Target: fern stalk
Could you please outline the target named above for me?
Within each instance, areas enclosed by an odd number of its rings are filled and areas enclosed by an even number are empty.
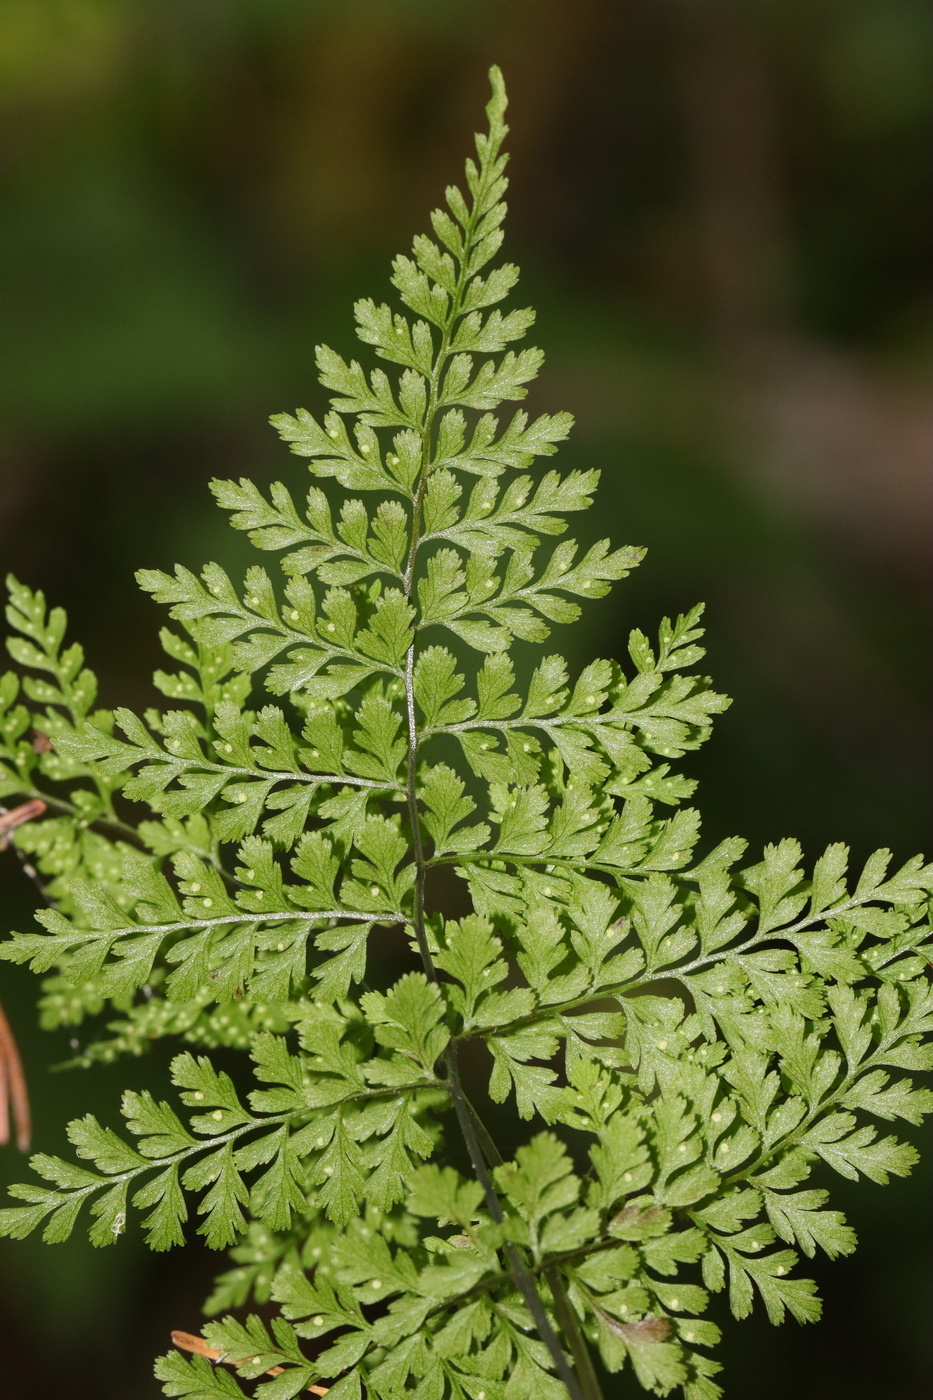
[[[425,492],[435,444],[439,389],[449,356],[452,331],[461,315],[463,295],[468,278],[469,257],[475,247],[478,212],[487,200],[505,130],[501,125],[497,140],[490,136],[481,170],[484,177],[475,193],[473,207],[464,234],[465,251],[429,380],[428,401],[421,438],[421,466],[413,501],[411,541],[404,577],[406,598],[413,600],[417,557],[421,540],[421,521]],[[408,765],[406,795],[415,867],[413,927],[425,973],[434,984],[440,981],[429,949],[425,926],[425,888],[427,868],[421,835],[423,815],[418,798],[418,762],[420,735],[417,721],[414,679],[416,644],[414,637],[407,651],[405,669],[405,704],[408,728]],[[584,1390],[569,1366],[539,1298],[533,1278],[516,1246],[510,1242],[505,1248],[515,1282],[552,1357],[555,1370],[566,1385],[572,1400],[594,1400],[600,1393],[585,1344],[577,1328],[575,1356],[579,1367],[585,1352],[584,1375],[588,1371],[592,1380]],[[452,1041],[445,1054],[446,1077],[458,1122],[475,1173],[483,1189],[485,1203],[491,1219],[501,1224],[505,1216],[475,1132],[471,1112],[461,1088],[456,1041]]]

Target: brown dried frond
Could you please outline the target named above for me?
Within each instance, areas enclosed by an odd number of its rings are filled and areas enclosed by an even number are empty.
[[[176,1330],[171,1333],[172,1343],[178,1348],[206,1358],[214,1362],[238,1365],[249,1358],[236,1358],[211,1347],[202,1337]],[[312,1384],[305,1388],[311,1393],[320,1397],[329,1394],[329,1388]],[[283,1373],[284,1367],[276,1366],[269,1369],[265,1374],[273,1376]]]

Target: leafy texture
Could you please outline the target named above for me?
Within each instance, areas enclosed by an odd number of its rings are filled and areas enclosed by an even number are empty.
[[[172,667],[154,678],[171,706],[138,714],[95,710],[95,680],[65,636],[65,614],[13,580],[10,653],[25,673],[0,679],[0,798],[46,803],[44,816],[15,829],[48,899],[34,930],[12,934],[1,955],[44,974],[43,1023],[80,1028],[79,1064],[139,1054],[162,1037],[176,1045],[170,1102],[128,1091],[121,1133],[82,1117],[68,1129],[77,1160],[40,1155],[0,1218],[5,1234],[63,1240],[81,1217],[101,1246],[138,1220],[156,1250],[199,1230],[213,1248],[232,1246],[232,1267],[217,1279],[201,1355],[171,1354],[157,1365],[168,1396],[285,1399],[315,1387],[337,1400],[597,1399],[602,1377],[627,1367],[644,1391],[714,1400],[717,1328],[705,1318],[710,1291],[726,1290],[733,1314],[814,1321],[820,1305],[800,1258],[850,1252],[855,1238],[822,1184],[834,1173],[883,1183],[910,1170],[914,1153],[888,1130],[898,1117],[916,1124],[933,1098],[909,1076],[930,1066],[930,868],[878,854],[852,875],[840,844],[809,865],[790,839],[749,858],[736,838],[697,858],[699,820],[676,762],[703,742],[726,701],[699,675],[700,608],[630,639],[628,662],[597,660],[573,677],[548,637],[638,564],[642,550],[567,540],[567,517],[590,506],[598,473],[541,469],[571,427],[567,415],[528,416],[518,405],[542,358],[520,344],[533,313],[502,308],[517,269],[496,262],[505,210],[504,87],[495,69],[488,132],[431,227],[393,267],[394,306],[359,301],[356,328],[376,367],[317,350],[330,411],[277,416],[274,426],[311,471],[303,501],[284,485],[214,482],[215,498],[268,561],[234,582],[219,566],[139,576],[174,621],[161,635]],[[237,1084],[210,1059],[220,1046],[252,1057]],[[492,1104],[514,1119],[514,1138],[501,1149],[485,1124]],[[247,1311],[274,1303],[271,1324]]]

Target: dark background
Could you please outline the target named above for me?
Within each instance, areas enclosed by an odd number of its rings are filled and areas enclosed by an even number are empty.
[[[926,301],[929,190],[930,28],[923,0],[333,0],[0,0],[0,564],[66,605],[110,703],[149,704],[159,616],[132,581],[134,567],[243,561],[242,539],[229,537],[205,486],[211,475],[282,476],[301,490],[302,470],[265,423],[270,412],[322,405],[311,358],[317,339],[353,351],[349,304],[358,295],[385,296],[388,259],[422,229],[481,121],[489,62],[503,66],[511,93],[513,181],[507,251],[525,270],[520,292],[536,306],[548,361],[530,407],[575,412],[578,425],[558,464],[605,469],[597,507],[581,533],[650,546],[642,569],[555,641],[577,665],[596,653],[623,656],[626,632],[707,599],[712,676],[737,700],[690,769],[701,778],[707,838],[801,836],[812,855],[842,836],[860,857],[882,843],[904,858],[928,842],[928,488],[930,329]],[[921,1400],[930,1382],[930,1166],[888,1189],[833,1184],[862,1241],[856,1256],[816,1270],[828,1303],[819,1327],[773,1329],[758,1317],[726,1332],[728,1395],[763,1400]],[[198,1249],[151,1257],[132,1232],[111,1250],[5,1242],[0,1247],[0,1394],[7,1400],[146,1400],[160,1394],[149,1367],[173,1326],[194,1330],[214,1260]],[[168,1051],[107,1070],[49,1074],[67,1052],[65,1037],[36,1032],[33,978],[3,964],[0,991],[28,1062],[39,1150],[62,1151],[66,1119],[91,1108],[113,1124],[122,1087],[162,1084]],[[3,927],[28,926],[31,897],[10,854],[0,859]],[[21,1180],[25,1164],[4,1149],[0,1177]]]

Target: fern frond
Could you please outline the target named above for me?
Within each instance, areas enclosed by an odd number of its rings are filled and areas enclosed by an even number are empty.
[[[10,652],[29,675],[0,678],[0,795],[48,807],[12,837],[35,861],[53,907],[0,947],[0,957],[50,973],[41,1010],[46,1025],[84,1025],[79,1065],[139,1054],[154,1040],[251,1053],[254,1087],[244,1092],[203,1053],[176,1056],[172,1073],[189,1121],[147,1094],[125,1095],[126,1137],[83,1117],[68,1129],[79,1163],[43,1155],[32,1160],[42,1183],[15,1187],[0,1233],[64,1239],[87,1204],[95,1244],[113,1243],[137,1211],[155,1249],[181,1242],[192,1206],[211,1247],[234,1246],[208,1311],[275,1304],[273,1321],[225,1316],[207,1325],[204,1355],[163,1357],[157,1370],[170,1396],[233,1398],[261,1375],[268,1400],[326,1386],[332,1399],[600,1400],[600,1377],[628,1366],[643,1391],[717,1400],[716,1326],[705,1317],[710,1293],[725,1289],[737,1319],[760,1301],[772,1322],[819,1317],[815,1283],[799,1273],[800,1256],[848,1254],[855,1236],[813,1173],[882,1182],[910,1171],[916,1153],[878,1124],[921,1121],[933,1096],[909,1077],[931,1067],[930,910],[933,870],[917,857],[890,875],[887,851],[850,879],[846,847],[832,844],[810,868],[795,840],[770,845],[749,863],[737,837],[703,854],[693,780],[675,765],[705,741],[727,702],[701,674],[701,607],[630,636],[627,663],[597,659],[576,675],[541,643],[640,562],[644,550],[566,539],[568,516],[590,507],[599,474],[539,467],[569,434],[570,416],[515,411],[543,358],[521,343],[534,314],[502,308],[518,270],[496,262],[505,214],[505,91],[494,68],[488,130],[431,227],[392,268],[398,305],[358,301],[356,329],[374,369],[321,346],[316,359],[329,410],[278,415],[272,422],[313,478],[301,502],[285,484],[214,481],[215,499],[266,560],[235,583],[219,565],[138,575],[179,626],[161,633],[172,668],[154,679],[173,708],[100,712],[80,647],[64,645],[65,615],[13,580]]]

